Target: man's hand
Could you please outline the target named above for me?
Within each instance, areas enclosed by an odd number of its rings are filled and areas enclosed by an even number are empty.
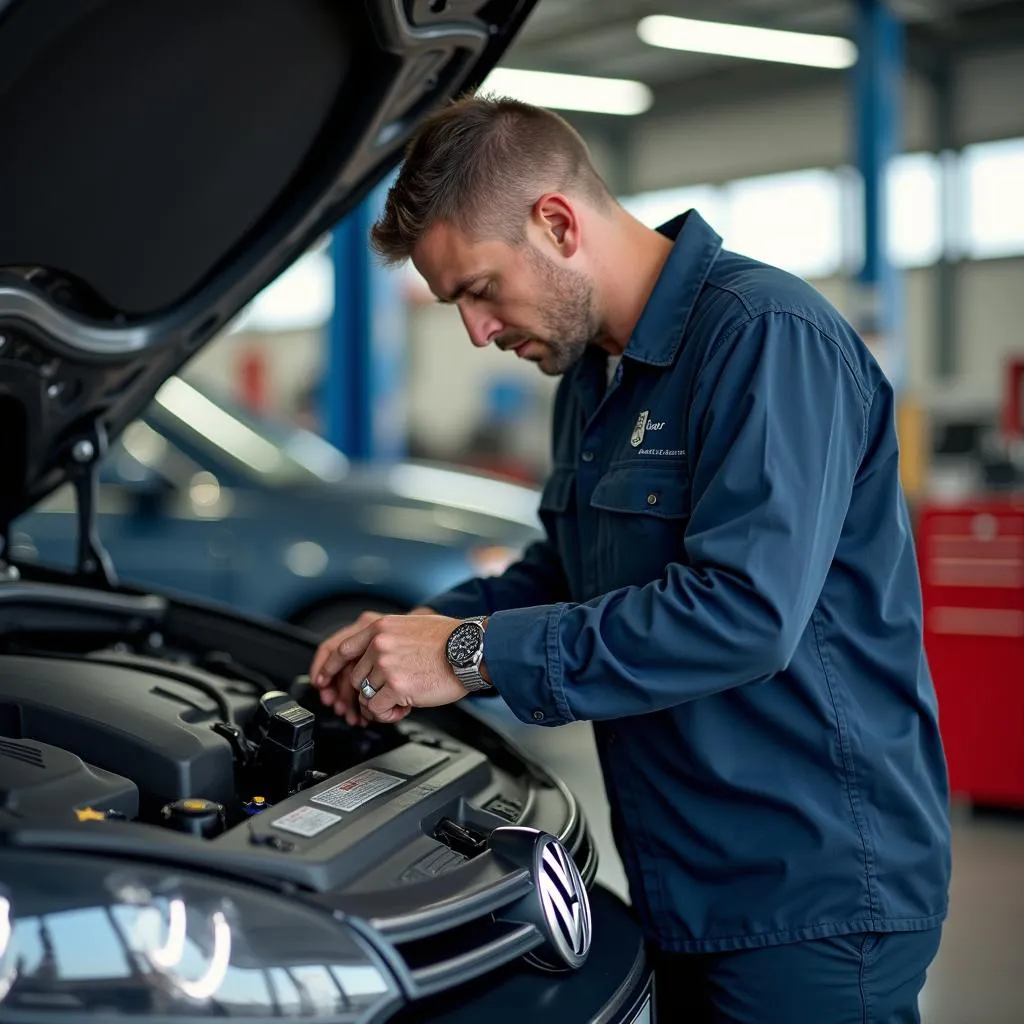
[[[340,685],[341,681],[338,672],[328,674],[323,671],[325,663],[331,654],[337,652],[339,645],[349,638],[362,632],[373,623],[384,616],[381,612],[365,611],[353,622],[321,642],[311,664],[309,675],[312,685],[320,690],[321,700],[324,705],[332,706],[336,714],[344,717],[350,725],[366,725],[369,720],[356,698],[358,694],[348,685]],[[437,615],[432,609],[420,606],[410,611],[408,615]]]
[[[323,680],[330,680],[346,707],[346,716],[359,713],[375,721],[389,723],[400,721],[415,707],[441,706],[461,699],[467,692],[455,675],[447,660],[445,648],[449,636],[462,620],[431,614],[378,617],[356,631],[350,631],[335,644],[313,677],[314,685],[327,685]],[[368,700],[358,689],[367,678],[377,694]]]

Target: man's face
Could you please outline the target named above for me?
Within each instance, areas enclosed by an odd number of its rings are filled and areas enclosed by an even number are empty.
[[[591,282],[582,272],[563,266],[542,251],[528,238],[518,247],[499,240],[474,241],[461,230],[443,221],[432,226],[413,251],[412,261],[440,301],[457,305],[473,344],[481,348],[493,342],[504,351],[514,351],[518,357],[535,362],[546,375],[559,375],[569,369],[599,336],[600,325]]]

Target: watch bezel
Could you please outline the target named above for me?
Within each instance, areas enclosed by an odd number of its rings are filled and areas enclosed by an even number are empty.
[[[484,634],[484,629],[478,621],[470,620],[460,623],[451,633],[446,644],[446,655],[449,662],[454,668],[469,668],[476,664],[482,653]],[[452,647],[456,638],[464,630],[473,628],[477,635],[476,650],[467,659],[457,659],[453,656]]]

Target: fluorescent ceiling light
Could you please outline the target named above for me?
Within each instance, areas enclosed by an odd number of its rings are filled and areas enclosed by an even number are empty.
[[[663,15],[653,15],[641,19],[636,28],[641,40],[649,45],[679,50],[837,69],[848,68],[857,61],[857,50],[853,42],[845,38],[695,20]]]
[[[651,105],[653,98],[651,91],[644,83],[638,81],[506,68],[497,68],[490,73],[481,87],[481,91],[508,96],[535,105],[551,108],[621,115],[636,115],[645,112]]]

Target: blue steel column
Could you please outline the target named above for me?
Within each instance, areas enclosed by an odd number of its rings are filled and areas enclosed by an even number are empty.
[[[863,262],[857,277],[856,325],[874,351],[897,392],[902,389],[906,374],[906,346],[903,331],[903,281],[888,257],[886,171],[891,158],[901,150],[903,67],[903,27],[883,0],[857,0],[857,41],[859,56],[852,75],[856,130],[855,151],[863,186]]]
[[[375,190],[334,229],[330,247],[334,270],[334,308],[326,333],[326,371],[321,403],[325,437],[353,460],[398,458],[405,451],[405,429],[403,381],[406,325],[399,272],[382,269],[375,259],[368,241],[369,229],[382,207],[387,182]]]

